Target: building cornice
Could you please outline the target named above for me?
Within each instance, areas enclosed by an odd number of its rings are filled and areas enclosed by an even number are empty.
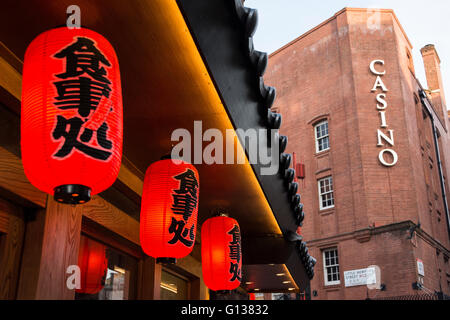
[[[405,231],[414,229],[415,233],[423,240],[427,242],[427,243],[443,252],[448,256],[450,255],[450,251],[439,242],[413,222],[409,220],[378,227],[370,227],[357,230],[324,238],[316,239],[308,241],[308,246],[311,248],[318,247],[322,247],[340,242],[344,240],[349,240],[354,239],[360,242],[364,242],[369,241],[372,236],[389,232],[405,230]]]
[[[315,27],[309,30],[301,35],[280,48],[269,54],[269,58],[271,58],[280,52],[301,40],[310,34],[324,26],[330,22],[334,20],[340,15],[346,12],[364,12],[370,9],[375,10],[382,13],[391,13],[395,21],[396,22],[410,47],[413,48],[413,47],[405,31],[400,23],[398,18],[395,13],[392,9],[386,9],[364,8],[356,8],[346,7],[336,13],[331,17],[321,23]]]

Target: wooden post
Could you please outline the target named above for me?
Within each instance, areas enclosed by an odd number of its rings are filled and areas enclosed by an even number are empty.
[[[10,299],[11,300],[16,298],[16,290],[18,278],[18,267],[20,262],[24,230],[24,219],[22,210],[6,201],[0,199],[0,300]]]
[[[34,299],[43,300],[47,299],[69,300],[74,299],[75,291],[67,288],[66,281],[69,275],[66,272],[68,266],[73,265],[77,265],[80,240],[82,213],[82,207],[60,204],[55,201],[49,196],[47,202],[47,208],[44,210],[39,210],[35,220],[28,222],[25,239],[23,259],[18,291],[18,299]]]
[[[139,289],[138,299],[143,300],[160,300],[160,289],[161,275],[162,269],[161,265],[156,263],[156,259],[151,257],[145,256],[139,263]]]

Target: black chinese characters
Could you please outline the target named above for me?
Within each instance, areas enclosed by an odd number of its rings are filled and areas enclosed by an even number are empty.
[[[231,281],[237,280],[241,281],[242,277],[240,266],[241,254],[241,239],[239,226],[235,224],[232,229],[228,233],[232,239],[229,243],[230,252],[229,256],[232,261],[230,263],[230,267],[229,271],[232,276],[230,280]]]
[[[104,66],[111,68],[111,64],[104,55],[95,45],[93,40],[83,37],[77,37],[76,41],[55,54],[54,57],[58,59],[65,59],[65,71],[54,76],[60,80],[53,82],[57,93],[54,104],[59,110],[68,110],[73,109],[77,111],[75,116],[67,118],[62,115],[56,115],[57,122],[52,134],[55,140],[64,139],[63,143],[53,156],[61,159],[70,155],[74,149],[95,159],[104,161],[110,158],[113,145],[107,136],[109,128],[107,121],[107,115],[112,110],[108,103],[111,92],[111,82]],[[92,119],[96,118],[96,124]]]
[[[189,228],[187,225],[189,219],[192,215],[198,204],[198,183],[194,171],[188,168],[187,170],[173,178],[180,181],[178,189],[174,190],[172,196],[173,198],[172,211],[175,215],[179,215],[181,219],[175,219],[173,216],[169,228],[169,233],[173,234],[173,238],[167,243],[174,244],[180,242],[189,248],[193,245],[195,237],[195,223]]]

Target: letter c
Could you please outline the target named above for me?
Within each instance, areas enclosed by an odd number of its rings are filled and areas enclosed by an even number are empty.
[[[375,68],[375,64],[385,65],[384,64],[384,60],[373,60],[370,64],[370,70],[373,74],[378,75],[382,75],[386,74],[386,71],[382,71],[382,72],[376,70]]]

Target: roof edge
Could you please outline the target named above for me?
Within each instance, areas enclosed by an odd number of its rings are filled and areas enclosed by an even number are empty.
[[[406,40],[411,48],[413,47],[404,29],[395,13],[393,9],[368,8],[361,8],[345,7],[339,11],[329,18],[322,22],[318,25],[307,31],[298,37],[284,45],[278,49],[273,52],[269,54],[269,58],[271,58],[288,47],[292,45],[301,40],[310,34],[319,29],[330,22],[335,19],[340,15],[346,12],[363,12],[369,9],[377,10],[377,11],[385,13],[391,13],[395,21],[399,27],[403,34]]]

